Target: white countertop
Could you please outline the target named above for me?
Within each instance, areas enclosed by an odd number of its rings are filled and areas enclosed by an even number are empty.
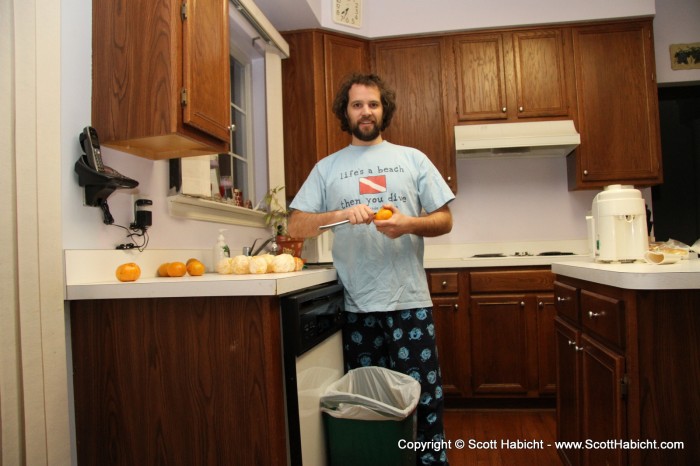
[[[65,270],[65,300],[143,298],[202,296],[277,296],[320,284],[337,281],[336,271],[332,268],[320,268],[306,269],[300,272],[238,275],[224,275],[212,272],[196,277],[186,275],[182,277],[157,277],[157,267],[164,262],[180,261],[185,262],[191,257],[199,258],[210,269],[212,252],[208,250],[148,250],[141,253],[137,251],[96,250],[65,250],[64,254]],[[136,262],[142,270],[141,278],[134,282],[119,282],[114,274],[118,265],[127,262]]]
[[[620,264],[610,264],[596,263],[590,260],[582,262],[557,262],[552,265],[552,271],[556,274],[620,288],[638,290],[661,290],[700,289],[700,260],[696,259],[682,260],[674,264],[659,265],[642,263]]]

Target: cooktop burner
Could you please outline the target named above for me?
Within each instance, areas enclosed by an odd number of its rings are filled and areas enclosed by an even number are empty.
[[[515,257],[532,257],[533,254],[526,252],[516,252],[509,255],[502,253],[486,253],[474,254],[471,258],[492,258]],[[572,252],[550,251],[544,251],[536,255],[539,256],[560,256],[573,255],[576,254]]]

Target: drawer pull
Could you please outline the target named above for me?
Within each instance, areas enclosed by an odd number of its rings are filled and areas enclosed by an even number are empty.
[[[565,297],[557,296],[557,302],[561,303],[571,301],[571,297]]]
[[[582,346],[578,346],[575,341],[569,340],[568,341],[569,346],[573,346],[575,351],[583,351],[584,349],[584,347]]]
[[[588,314],[589,318],[592,319],[596,318],[597,317],[601,317],[605,316],[605,312],[603,311],[602,311],[598,313],[591,311],[589,311]]]
[[[518,301],[514,301],[510,302],[482,302],[478,304],[481,306],[501,306],[518,305],[522,307],[525,307],[525,303],[524,301],[516,302]]]
[[[443,288],[446,288],[448,284],[448,282],[447,281],[443,281],[441,284]]]

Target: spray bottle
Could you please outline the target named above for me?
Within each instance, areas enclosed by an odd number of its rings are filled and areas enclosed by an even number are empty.
[[[216,243],[213,249],[213,267],[216,271],[217,266],[222,259],[230,257],[230,250],[225,240],[224,233],[227,229],[219,229],[219,235]]]

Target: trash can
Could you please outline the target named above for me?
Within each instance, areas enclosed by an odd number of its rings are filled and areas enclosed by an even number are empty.
[[[416,441],[416,409],[420,395],[420,384],[410,376],[381,367],[370,366],[351,370],[340,379],[329,386],[320,399],[328,456],[329,466],[357,466],[416,465],[416,452],[409,448],[400,448],[399,440]]]

